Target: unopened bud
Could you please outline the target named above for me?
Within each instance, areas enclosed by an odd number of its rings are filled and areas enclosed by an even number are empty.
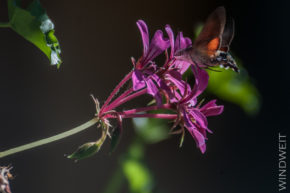
[[[67,158],[71,159],[75,159],[76,161],[87,158],[92,156],[100,150],[101,145],[99,143],[95,142],[89,142],[80,146],[75,152],[70,155],[67,156]]]

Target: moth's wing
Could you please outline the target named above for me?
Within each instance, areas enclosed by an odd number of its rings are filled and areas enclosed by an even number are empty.
[[[226,12],[224,7],[218,7],[215,11],[211,13],[207,19],[205,24],[201,32],[194,42],[194,43],[193,47],[201,52],[204,52],[210,55],[214,54],[216,50],[217,51],[220,48],[221,44],[222,35],[224,30],[226,19]]]
[[[222,35],[222,41],[220,50],[227,52],[229,51],[229,47],[233,39],[234,35],[234,25],[235,27],[234,20],[232,18],[228,18],[230,19],[227,19],[227,21],[225,25],[225,28]]]

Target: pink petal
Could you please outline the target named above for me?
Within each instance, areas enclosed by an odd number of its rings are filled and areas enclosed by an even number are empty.
[[[195,119],[199,126],[205,129],[207,128],[208,124],[207,120],[205,115],[200,112],[200,111],[195,109],[191,109],[190,112],[191,116]]]
[[[142,66],[146,65],[149,61],[151,61],[156,57],[159,55],[170,46],[170,43],[168,39],[164,38],[163,33],[161,30],[157,30],[154,35],[150,43],[149,49],[142,62],[143,63]]]
[[[143,56],[144,56],[148,53],[149,45],[149,35],[148,28],[146,24],[143,20],[138,20],[136,23],[140,31],[143,43]]]
[[[217,106],[216,104],[216,100],[213,100],[211,101],[206,104],[201,108],[200,109],[201,112],[206,116],[214,116],[219,115],[223,112],[224,106],[222,105]]]
[[[202,106],[204,107],[200,108],[201,111],[211,107],[216,107],[217,106],[216,103],[217,100],[215,99],[210,101],[206,104]]]
[[[224,106],[222,105],[218,106],[209,108],[204,111],[203,112],[205,116],[215,116],[219,115],[223,112]]]
[[[174,42],[174,34],[170,26],[168,24],[167,26],[166,24],[165,29],[168,35],[170,41],[170,45],[171,49],[170,58],[173,58],[175,50],[174,47],[175,49]]]
[[[158,92],[159,90],[155,84],[152,79],[148,79],[146,82],[147,86],[147,93],[153,96],[155,96]]]
[[[207,72],[204,70],[200,68],[196,67],[192,65],[192,69],[195,77],[195,85],[196,89],[195,93],[196,92],[194,96],[196,97],[200,95],[206,88],[208,84],[209,77]]]
[[[190,47],[192,44],[192,43],[191,39],[186,37],[186,38],[183,37],[183,33],[181,32],[179,32],[176,38],[175,45],[174,49],[176,53],[179,49],[180,50]]]
[[[175,68],[176,67],[181,74],[184,74],[184,71],[185,73],[191,64],[188,62],[180,60],[176,60],[173,64]]]
[[[195,140],[197,147],[200,148],[200,149],[203,154],[206,150],[205,138],[197,129],[193,128],[187,128],[189,132],[190,132],[192,136]]]
[[[162,97],[159,92],[159,89],[152,79],[151,78],[146,81],[147,87],[147,93],[153,96],[156,100],[157,105],[162,105]]]
[[[133,89],[135,91],[139,90],[145,87],[146,85],[145,86],[144,76],[140,71],[135,69],[132,75]]]
[[[208,84],[208,81],[209,77],[206,71],[198,67],[192,65],[193,75],[194,73],[195,79],[195,84],[191,92],[182,102],[187,102],[200,95],[206,88]]]

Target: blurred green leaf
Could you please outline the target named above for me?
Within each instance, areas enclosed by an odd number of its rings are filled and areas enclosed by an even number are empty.
[[[260,96],[258,91],[254,85],[252,84],[247,72],[245,68],[243,68],[240,61],[235,57],[237,63],[240,69],[240,74],[236,73],[231,70],[218,69],[223,72],[216,72],[208,70],[209,76],[210,76],[207,91],[226,101],[239,105],[247,114],[252,115],[256,114],[259,111],[261,103],[260,102]]]
[[[127,160],[127,161],[123,163],[123,170],[125,175],[128,180],[130,189],[131,192],[136,193],[150,193],[152,188],[152,184],[153,184],[149,170],[146,168],[136,160]]]
[[[113,132],[112,130],[111,138],[112,136],[111,140],[110,153],[112,153],[116,148],[120,140],[122,132],[122,128],[120,126],[122,125],[117,126],[119,127],[114,128]]]
[[[143,156],[144,152],[144,147],[142,143],[136,142],[131,145],[127,155],[125,158],[122,162],[122,166],[123,172],[128,181],[130,190],[130,192],[135,193],[151,193],[153,188],[153,178],[151,173],[144,163],[142,161]]]
[[[54,25],[47,15],[45,11],[41,6],[38,0],[34,0],[28,7],[26,10],[20,7],[20,0],[8,0],[8,5],[9,25],[13,30],[27,40],[32,43],[40,49],[49,59],[52,65],[57,65],[58,69],[62,61],[61,62],[60,55],[61,52],[58,40],[57,39],[54,34]]]
[[[157,119],[149,118],[151,119],[146,118],[138,119],[139,118],[134,118],[133,121],[135,127],[134,127],[137,134],[138,135],[147,143],[151,143],[150,144],[159,142],[165,139],[169,136],[168,125],[168,120]]]

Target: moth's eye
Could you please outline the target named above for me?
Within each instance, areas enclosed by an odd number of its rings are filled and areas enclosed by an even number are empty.
[[[227,58],[227,53],[223,52],[220,52],[219,56],[222,58]]]

